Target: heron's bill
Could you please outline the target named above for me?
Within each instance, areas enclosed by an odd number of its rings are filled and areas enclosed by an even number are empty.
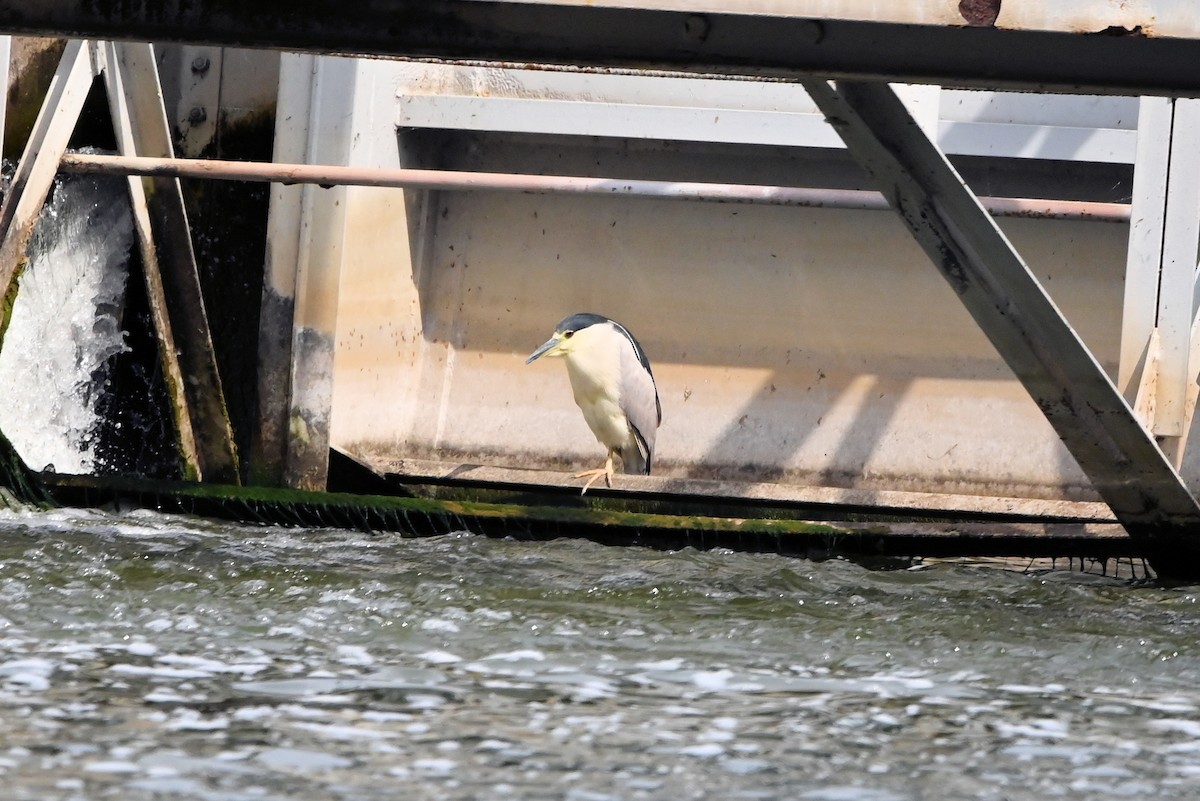
[[[536,349],[526,360],[527,365],[556,348],[561,343],[561,338],[556,334]]]

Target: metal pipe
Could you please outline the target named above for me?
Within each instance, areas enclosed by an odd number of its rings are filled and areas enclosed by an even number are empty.
[[[183,177],[291,184],[350,185],[419,189],[508,191],[543,194],[587,194],[766,205],[883,210],[890,207],[878,191],[619,179],[567,176],[514,174],[399,168],[367,168],[324,165],[287,164],[199,159],[173,159],[70,153],[61,160],[62,171],[78,173]],[[1017,198],[980,198],[986,210],[996,216],[1087,220],[1126,223],[1130,217],[1130,208],[1127,204]]]

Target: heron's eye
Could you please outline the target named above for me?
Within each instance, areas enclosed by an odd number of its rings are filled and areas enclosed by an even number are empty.
[[[563,339],[568,339],[572,337],[575,332],[573,331],[566,331],[563,335]]]

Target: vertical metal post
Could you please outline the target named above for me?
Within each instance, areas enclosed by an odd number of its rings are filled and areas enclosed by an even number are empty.
[[[268,239],[268,260],[260,328],[260,422],[255,448],[254,480],[316,490],[324,489],[327,477],[333,382],[333,369],[346,197],[345,187],[322,188],[308,185],[301,188],[277,187],[272,194]],[[275,158],[312,163],[346,163],[351,148],[346,127],[351,122],[356,70],[353,59],[288,56],[283,63],[277,119],[287,124],[278,126]]]
[[[998,227],[944,156],[923,132],[888,85],[882,83],[805,81],[803,85],[844,140],[851,155],[876,181],[907,226],[1027,390],[1126,530],[1143,544],[1154,568],[1163,578],[1200,579],[1200,506],[1101,368]]]
[[[1171,149],[1166,201],[1157,325],[1161,347],[1159,357],[1153,434],[1178,438],[1184,434],[1187,421],[1186,402],[1188,389],[1192,323],[1194,318],[1193,291],[1196,275],[1198,244],[1200,240],[1200,101],[1180,99],[1174,101],[1175,111],[1171,132]]]
[[[289,416],[289,442],[286,481],[289,486],[313,490],[326,489],[332,408],[334,360],[347,189],[342,186],[327,189],[307,184],[303,189],[302,232],[298,264],[295,315],[292,344],[292,401]],[[322,57],[318,62],[313,85],[312,118],[316,125],[310,124],[309,158],[312,163],[348,163],[350,144],[346,128],[352,121],[356,67],[354,59]]]
[[[300,247],[303,191],[302,186],[273,183],[270,192],[266,255],[258,337],[258,414],[252,440],[249,473],[251,484],[267,486],[282,486],[285,481],[288,450],[288,423],[292,392],[292,329],[295,319],[295,300]],[[284,53],[281,57],[272,161],[279,163],[303,163],[308,156],[316,56]]]
[[[1200,101],[1182,99],[1142,98],[1139,108],[1138,140],[1127,263],[1120,366],[1118,382],[1125,397],[1133,402],[1143,424],[1154,434],[1172,462],[1179,463],[1195,405],[1195,374],[1193,332],[1196,310],[1197,249],[1200,244]]]
[[[1157,317],[1171,143],[1171,130],[1174,118],[1174,102],[1169,98],[1143,97],[1139,105],[1138,130],[1127,255],[1118,386],[1128,402],[1132,404],[1138,400],[1139,390],[1153,375],[1146,367],[1152,358],[1150,348]],[[1145,413],[1142,420],[1148,429],[1151,424],[1150,413]]]

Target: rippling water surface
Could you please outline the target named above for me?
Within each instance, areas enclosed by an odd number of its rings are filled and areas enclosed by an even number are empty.
[[[464,535],[418,540],[345,531],[242,527],[153,513],[0,513],[0,774],[6,799],[287,799],[792,799],[902,801],[909,799],[1196,798],[1200,780],[1200,629],[1195,588],[1164,588],[1065,572],[1031,574],[944,563],[918,570],[870,571],[842,560],[819,563],[767,555],[609,548],[580,541],[525,543]]]

